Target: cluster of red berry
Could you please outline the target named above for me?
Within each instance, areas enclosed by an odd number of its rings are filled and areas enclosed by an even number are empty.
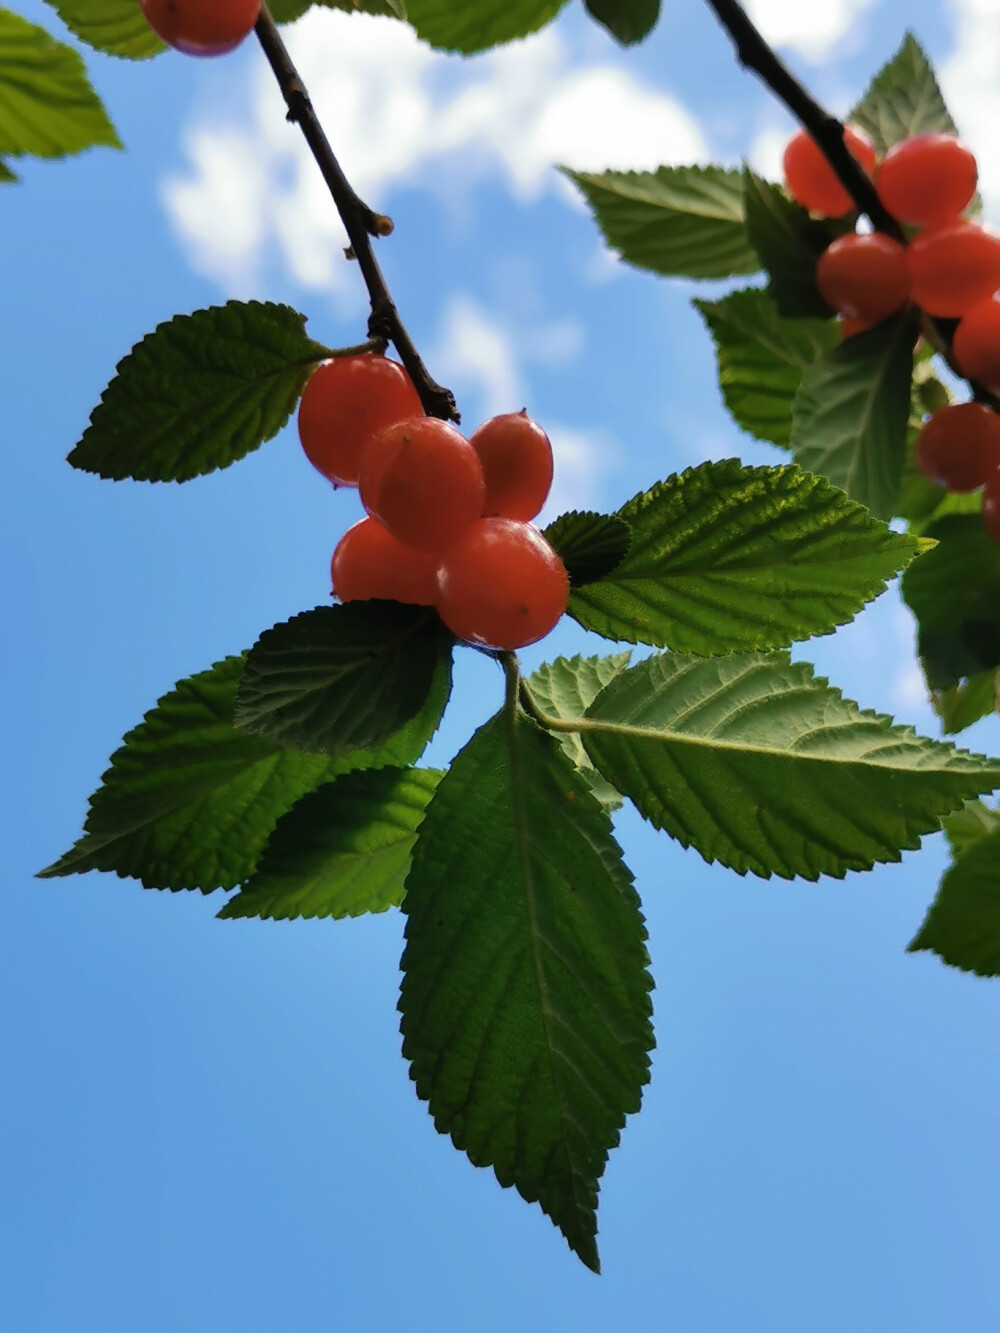
[[[336,546],[331,567],[334,594],[343,602],[378,598],[435,607],[445,624],[461,639],[493,648],[515,649],[537,641],[552,629],[567,607],[570,581],[560,558],[532,522],[548,497],[553,469],[551,445],[544,431],[523,412],[494,416],[467,440],[453,425],[426,415],[405,368],[379,354],[338,357],[317,367],[301,398],[298,420],[300,438],[307,457],[319,471],[338,486],[357,486],[368,516],[347,531]]]
[[[827,303],[839,313],[845,338],[872,327],[912,302],[929,315],[958,320],[952,343],[953,360],[962,373],[996,394],[1000,389],[1000,236],[962,215],[974,198],[978,179],[977,161],[969,149],[951,134],[925,133],[896,144],[878,164],[874,144],[859,127],[846,127],[845,146],[873,180],[882,205],[901,223],[916,229],[907,245],[879,232],[843,234],[820,256],[816,271],[817,286]],[[923,426],[916,448],[916,464],[929,479],[955,492],[984,488],[982,512],[985,531],[1000,543],[1000,417],[986,405],[972,402],[940,408]],[[783,159],[788,192],[808,210],[826,217],[840,217],[854,205],[813,138],[801,131],[790,140]]]
[[[186,54],[198,56],[224,55],[239,45],[255,26],[259,15],[261,0],[181,0],[141,0],[141,8],[146,21],[163,41]]]

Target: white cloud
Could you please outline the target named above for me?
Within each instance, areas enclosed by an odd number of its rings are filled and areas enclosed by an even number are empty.
[[[753,21],[767,40],[774,45],[792,50],[811,63],[821,64],[857,23],[861,16],[872,6],[873,0],[823,0],[820,4],[806,0],[747,0],[746,7]]]
[[[995,217],[1000,210],[1000,159],[993,142],[996,124],[1000,121],[1000,3],[996,0],[951,0],[950,9],[954,19],[955,47],[939,72],[944,95],[966,141],[977,155],[980,172],[980,187],[989,212]]]
[[[426,188],[448,201],[484,178],[500,178],[518,199],[532,200],[562,184],[552,165],[561,162],[581,169],[636,168],[708,159],[706,144],[697,123],[676,100],[609,63],[574,64],[561,33],[551,28],[527,40],[465,63],[431,53],[405,25],[369,16],[313,10],[287,32],[290,49],[349,178],[363,197],[382,209],[399,186]],[[215,115],[202,115],[185,135],[187,169],[163,182],[162,197],[172,224],[198,270],[241,294],[253,287],[263,261],[276,252],[296,281],[309,288],[343,290],[350,282],[340,251],[345,239],[318,172],[295,127],[289,126],[270,71],[259,63],[235,99],[237,120],[221,124]]]

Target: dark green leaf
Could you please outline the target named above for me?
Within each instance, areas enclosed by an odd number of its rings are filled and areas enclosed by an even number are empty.
[[[957,129],[948,111],[930,63],[912,33],[907,33],[898,51],[875,77],[862,99],[850,114],[848,120],[864,129],[873,140],[880,155],[902,140],[922,133],[937,132],[957,134]]]
[[[768,182],[746,167],[743,178],[746,229],[751,243],[769,277],[768,291],[781,316],[829,318],[833,312],[819,293],[815,281],[815,265],[820,255],[845,228],[844,222],[812,219],[806,209],[789,199],[780,187]]]
[[[304,334],[306,318],[289,307],[272,303],[230,301],[225,305],[171,318],[140,341],[118,366],[84,434],[68,458],[73,466],[109,478],[180,482],[231,464],[273,437],[285,424],[314,365],[329,352]]]
[[[405,20],[406,16],[403,0],[273,0],[269,7],[276,22],[283,23],[295,20],[315,5],[351,13],[365,13],[397,18]]]
[[[16,175],[2,159],[0,159],[0,183],[14,183],[18,181],[18,177]]]
[[[814,634],[822,634],[851,619],[917,553],[917,540],[896,534],[824,480],[794,466],[745,468],[735,459],[694,467],[634,497],[619,512],[633,530],[628,554],[609,576],[572,591],[568,611],[581,625],[608,638],[706,654],[785,645]]]
[[[1000,976],[1000,826],[970,845],[956,859],[942,879],[938,894],[916,936],[909,946],[908,952],[933,951],[947,964],[984,976]]]
[[[336,756],[381,743],[422,710],[442,663],[449,662],[453,639],[430,608],[375,600],[320,607],[300,614],[264,633],[250,652],[238,694],[235,717],[237,727],[285,746]]]
[[[586,0],[586,9],[593,18],[610,32],[621,45],[629,45],[641,42],[653,28],[659,16],[661,0]]]
[[[0,154],[15,156],[29,154],[45,158],[59,158],[96,145],[122,147],[117,135],[88,79],[81,57],[69,47],[55,40],[45,31],[8,10],[0,8]]]
[[[909,422],[914,333],[908,318],[900,317],[844,341],[806,370],[794,404],[791,445],[796,461],[807,470],[821,474],[880,517],[888,519],[896,512],[900,497]]]
[[[453,763],[431,802],[415,846],[403,907],[407,918],[401,999],[403,1046],[420,1097],[428,1101],[436,1125],[478,1166],[492,1166],[502,1186],[514,1185],[527,1201],[538,1201],[586,1265],[599,1268],[595,1238],[598,1182],[628,1114],[638,1111],[652,1040],[645,932],[636,896],[606,815],[560,747],[525,717],[504,712],[480,729]]]
[[[405,0],[407,17],[419,36],[437,48],[470,54],[525,36],[545,26],[559,11],[567,0]]]
[[[70,30],[80,39],[96,49],[113,55],[134,59],[145,59],[167,49],[146,21],[137,0],[47,0]]]
[[[661,167],[654,172],[608,172],[596,174],[562,170],[583,192],[608,245],[619,252],[624,262],[667,276],[718,278],[758,272],[761,264],[748,239],[744,219],[742,178],[739,172],[714,166]]]
[[[605,577],[619,564],[627,552],[631,534],[627,524],[616,516],[599,514],[586,511],[571,511],[561,515],[545,529],[544,535],[566,565],[571,585],[575,587]]]
[[[902,594],[918,621],[917,649],[931,690],[946,690],[968,677],[1000,666],[1000,547],[988,538],[977,515],[940,518],[925,533],[939,544],[918,562],[902,581]]]
[[[967,803],[944,821],[944,829],[953,854],[956,858],[972,845],[1000,828],[1000,809],[987,806],[982,800],[974,800]]]
[[[631,653],[626,652],[603,657],[559,657],[543,665],[527,678],[526,685],[535,703],[547,716],[567,720],[580,718],[606,684],[629,665]],[[611,810],[619,809],[622,803],[620,795],[595,770],[578,735],[570,732],[555,733],[558,741],[574,764],[583,774],[605,808]]]
[[[733,655],[709,659],[664,653],[645,660],[618,675],[591,705],[582,739],[596,767],[648,820],[712,862],[718,861],[741,873],[814,880],[897,860],[966,800],[1000,786],[1000,761],[956,750],[950,743],[935,742],[844,699],[804,663],[791,663],[784,654]]]
[[[838,331],[833,320],[782,319],[768,293],[755,287],[731,293],[717,302],[694,300],[712,335],[717,351],[719,383],[725,404],[739,426],[753,436],[789,448],[792,422],[792,406],[806,368],[839,343]]]
[[[350,917],[383,911],[400,904],[417,829],[442,774],[436,770],[388,768],[351,772],[303,797],[278,823],[250,881],[217,913],[220,918]]]
[[[967,728],[986,716],[1000,711],[1000,671],[987,671],[972,676],[961,683],[931,694],[931,702],[940,720],[944,734],[955,734]]]

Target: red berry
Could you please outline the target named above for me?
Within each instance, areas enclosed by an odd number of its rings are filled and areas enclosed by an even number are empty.
[[[887,154],[876,175],[876,188],[882,203],[899,220],[918,225],[938,225],[958,217],[972,200],[978,181],[976,158],[955,136],[941,133],[927,133],[910,138],[895,145]]]
[[[262,0],[141,0],[141,8],[146,21],[163,41],[188,55],[205,56],[225,54],[237,47],[255,26]]]
[[[962,318],[957,327],[953,339],[953,352],[957,365],[964,375],[994,389],[1000,388],[1000,301],[992,298],[974,304]]]
[[[971,402],[944,407],[932,414],[922,427],[916,446],[916,461],[920,470],[928,479],[953,491],[971,491],[981,486],[1000,465],[1000,417],[984,404]]]
[[[804,130],[800,130],[790,140],[784,152],[783,163],[786,187],[796,201],[811,211],[828,217],[838,217],[854,208],[854,202],[839,180],[818,145]],[[858,127],[849,125],[845,127],[844,138],[848,150],[866,172],[872,172],[876,161],[876,150],[869,136]]]
[[[436,596],[437,557],[406,547],[395,539],[376,519],[366,517],[354,525],[343,535],[334,552],[331,564],[332,591],[343,602],[376,598],[432,607]]]
[[[817,285],[824,299],[840,314],[874,324],[895,313],[905,305],[909,297],[909,281],[905,248],[889,237],[877,232],[866,234],[849,234],[836,239],[819,258],[816,270]]]
[[[553,472],[553,459],[550,441],[544,431],[523,411],[500,415],[486,422],[471,436],[470,443],[477,453],[482,464],[486,488],[486,496],[483,513],[523,520],[533,519],[542,508],[550,490]]]
[[[996,470],[988,478],[983,491],[981,516],[984,529],[988,537],[996,543],[1000,543],[1000,470]]]
[[[337,485],[357,486],[361,451],[373,437],[388,426],[418,415],[423,411],[420,400],[405,369],[396,362],[379,355],[366,354],[332,359],[320,365],[310,378],[303,393],[298,412],[299,435],[306,455],[316,468]]]
[[[471,522],[482,515],[485,492],[482,467],[474,449],[454,426],[433,417],[415,417],[386,428],[369,443],[362,456],[359,483],[362,502],[369,513],[380,520],[399,541],[422,550],[440,552],[450,546]]]
[[[924,311],[934,316],[957,317],[964,315],[971,306],[991,296],[1000,285],[1000,237],[976,223],[959,220],[920,232],[907,248],[912,298]]]
[[[872,321],[849,316],[839,315],[838,320],[842,340],[846,340],[866,331],[875,326]]]
[[[538,529],[527,523],[502,517],[489,517],[474,522],[443,556],[438,573],[437,609],[444,622],[459,638],[494,648],[513,650],[538,641],[553,628],[565,611],[569,596],[569,582],[565,567]]]

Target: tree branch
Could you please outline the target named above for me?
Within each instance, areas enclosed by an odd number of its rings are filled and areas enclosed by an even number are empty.
[[[393,343],[417,391],[426,414],[446,420],[459,421],[453,394],[431,378],[402,321],[372,249],[371,236],[388,236],[394,228],[391,219],[375,212],[358,196],[344,174],[316,114],[307,90],[293,63],[266,5],[261,8],[255,31],[262,49],[272,69],[288,109],[286,119],[298,125],[329,189],[350,241],[349,255],[357,261],[369,295],[371,310],[368,326],[369,337]]]

